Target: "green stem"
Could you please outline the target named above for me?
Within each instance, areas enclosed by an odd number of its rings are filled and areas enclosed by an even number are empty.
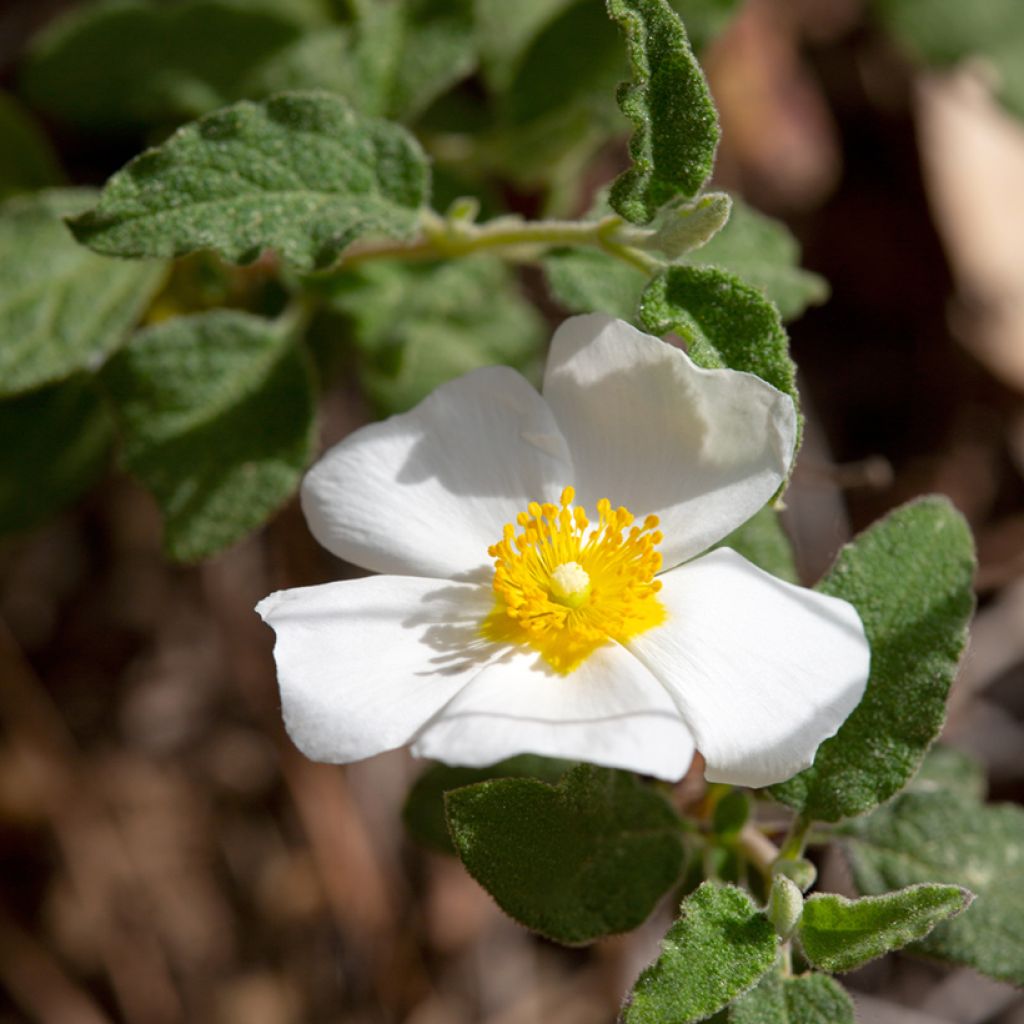
[[[374,243],[354,246],[345,253],[337,269],[344,270],[364,263],[381,260],[415,261],[459,258],[481,252],[495,251],[512,258],[534,258],[547,249],[568,246],[597,248],[650,275],[661,266],[660,262],[642,251],[621,241],[618,237],[624,223],[618,216],[609,216],[597,221],[568,221],[558,220],[524,221],[515,217],[501,217],[480,225],[463,221],[446,219],[430,212],[423,215],[421,235],[411,241]]]
[[[780,851],[779,856],[795,860],[803,857],[812,822],[802,817],[796,817],[792,823]]]
[[[781,853],[771,840],[755,826],[747,822],[737,836],[736,842],[747,861],[756,868],[766,881],[770,882],[772,875],[772,866]]]

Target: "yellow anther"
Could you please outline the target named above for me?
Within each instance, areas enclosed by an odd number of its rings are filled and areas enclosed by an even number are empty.
[[[520,643],[533,648],[558,672],[569,673],[597,648],[610,641],[623,642],[663,622],[667,613],[656,597],[661,583],[653,578],[661,565],[661,556],[653,547],[662,540],[657,517],[649,514],[639,527],[626,507],[614,508],[606,497],[597,502],[598,523],[592,526],[584,510],[571,504],[576,494],[571,486],[561,491],[560,506],[531,500],[526,511],[517,514],[518,535],[512,523],[505,526],[502,540],[488,549],[496,564],[493,586],[496,596],[496,607],[481,628],[486,638]]]

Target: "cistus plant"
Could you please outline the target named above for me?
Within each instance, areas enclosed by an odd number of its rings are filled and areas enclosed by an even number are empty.
[[[972,765],[934,743],[972,612],[973,543],[965,522],[944,498],[923,498],[897,509],[852,541],[813,590],[796,586],[792,553],[776,513],[801,441],[802,419],[784,322],[826,295],[783,227],[708,185],[719,137],[718,118],[694,50],[727,20],[732,4],[697,0],[571,0],[320,4],[186,0],[176,4],[98,3],[67,13],[35,39],[21,76],[24,96],[56,120],[99,135],[147,134],[155,143],[96,190],[61,187],[59,169],[23,110],[5,98],[0,115],[25,158],[7,170],[0,216],[0,420],[7,445],[0,522],[6,531],[34,523],[79,495],[97,478],[111,449],[161,506],[169,558],[200,561],[257,529],[299,490],[310,530],[331,551],[379,576],[270,594],[258,610],[273,627],[286,726],[308,756],[342,763],[405,745],[440,762],[426,768],[408,796],[403,817],[416,840],[457,857],[507,914],[549,939],[574,946],[639,926],[664,897],[680,906],[658,956],[623,998],[626,1024],[852,1022],[853,1004],[836,976],[898,947],[1024,985],[1024,811],[987,804]],[[318,397],[352,370],[385,420],[359,430],[313,463]],[[544,319],[519,286],[519,267],[536,266],[569,319],[557,331],[538,392]],[[818,890],[809,851],[834,842],[846,853],[858,898]],[[596,152],[629,128],[629,167],[591,197],[581,184]],[[697,751],[710,784],[697,804],[677,805],[670,785],[686,773]],[[495,182],[543,196],[542,217],[510,213]]]

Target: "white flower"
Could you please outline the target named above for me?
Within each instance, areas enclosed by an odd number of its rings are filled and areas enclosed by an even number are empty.
[[[833,734],[860,700],[869,674],[869,650],[857,612],[842,601],[778,581],[727,548],[696,557],[764,506],[785,479],[793,454],[797,421],[791,399],[749,373],[697,368],[682,351],[616,320],[594,315],[569,319],[554,336],[541,396],[511,368],[487,367],[442,386],[412,411],[358,430],[324,455],[305,478],[301,501],[312,532],[335,555],[385,575],[272,593],[257,609],[277,633],[275,652],[287,729],[298,747],[317,761],[348,762],[411,743],[414,754],[461,765],[483,765],[526,752],[625,768],[672,780],[684,775],[696,748],[705,756],[707,779],[758,787],[782,780],[809,765],[820,742]]]

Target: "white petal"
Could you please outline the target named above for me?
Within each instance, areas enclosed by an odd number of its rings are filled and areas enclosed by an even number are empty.
[[[795,409],[790,398],[751,374],[728,370],[707,370],[696,367],[681,350],[609,317],[592,315],[570,318],[555,332],[542,393],[553,410],[572,453],[578,502],[591,509],[602,496],[642,517],[653,512],[661,517],[665,540],[661,548],[666,568],[693,557],[735,529],[764,505],[784,480],[793,455],[796,433]]]
[[[519,373],[504,367],[486,367],[441,386],[410,412],[362,428],[328,451],[305,477],[301,494],[303,509],[313,535],[329,550],[352,563],[380,572],[449,578],[492,565],[486,548],[501,538],[502,530],[530,500],[555,501],[573,476],[565,443],[545,402]]]
[[[811,764],[819,743],[833,735],[862,697],[869,672],[870,651],[859,616],[849,603],[776,580],[729,549],[720,549],[660,577],[664,586],[659,596],[671,615],[666,624],[630,640],[628,647],[669,688],[707,763],[706,778],[712,781],[759,787],[784,780]]]
[[[595,651],[573,672],[565,677],[550,670],[536,655],[519,650],[485,668],[426,726],[413,747],[414,754],[454,764],[480,766],[527,752],[637,771],[673,781],[684,775],[692,759],[695,744],[665,689],[627,650],[612,644]]]
[[[480,621],[493,605],[493,595],[487,587],[408,577],[381,576],[276,592],[260,602],[256,610],[276,632],[275,654],[286,728],[296,745],[311,759],[344,764],[406,744],[419,728],[485,665],[494,648],[477,639]]]

